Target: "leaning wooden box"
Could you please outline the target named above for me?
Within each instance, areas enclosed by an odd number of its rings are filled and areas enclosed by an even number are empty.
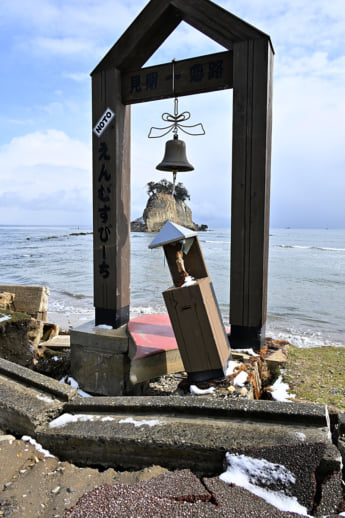
[[[168,221],[149,246],[150,248],[163,247],[166,258],[174,285],[173,287],[163,292],[163,295],[185,370],[188,372],[189,380],[194,383],[208,380],[223,376],[226,364],[231,354],[230,347],[214,292],[196,232],[190,230],[172,222]]]
[[[223,376],[225,367],[231,351],[210,279],[206,278],[197,279],[194,284],[178,288],[174,287],[164,291],[163,295],[185,370],[188,372],[190,381],[196,382]]]

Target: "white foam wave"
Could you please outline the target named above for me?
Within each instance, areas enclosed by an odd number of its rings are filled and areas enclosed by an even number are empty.
[[[213,240],[203,240],[201,241],[206,243],[221,244],[225,244],[229,245],[232,243],[229,241]]]
[[[339,342],[339,341],[326,336],[322,333],[310,330],[303,332],[296,330],[285,330],[287,331],[280,330],[272,326],[268,326],[266,330],[266,335],[278,340],[284,340],[289,342],[297,347],[304,348],[309,348],[327,346],[341,347],[345,347],[345,343]]]
[[[273,245],[274,247],[290,249],[298,249],[315,250],[322,251],[341,252],[345,252],[345,248],[322,247],[312,246],[292,245],[279,244],[277,245]]]

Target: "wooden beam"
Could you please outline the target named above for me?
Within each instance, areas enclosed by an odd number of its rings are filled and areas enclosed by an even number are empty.
[[[232,49],[233,43],[249,39],[265,38],[270,41],[269,36],[217,5],[209,0],[151,0],[99,63],[93,73],[109,67],[113,67],[121,69],[137,68],[142,67],[151,56],[174,30],[182,20],[212,39],[228,50]]]
[[[174,7],[170,5],[170,0],[151,0],[99,63],[92,73],[92,74],[105,68],[114,67],[121,69],[125,69],[144,66],[144,64],[174,30],[178,26],[182,19],[181,15]]]
[[[273,53],[268,39],[257,39],[234,44],[233,138],[232,163],[231,246],[231,294],[230,307],[231,341],[232,347],[247,345],[260,347],[264,339],[264,331],[266,319],[269,227],[271,143],[272,121],[272,83]]]
[[[181,15],[183,20],[227,49],[233,49],[233,43],[249,39],[265,38],[270,39],[267,35],[253,26],[214,3],[209,0],[171,0],[171,3]]]
[[[173,97],[173,95],[180,96],[200,93],[231,88],[233,80],[233,57],[231,52],[222,52],[174,62],[175,78],[175,93],[173,93],[172,86],[172,62],[156,66],[124,71],[122,75],[122,100],[124,104],[128,104],[144,102]]]
[[[130,299],[130,107],[123,105],[121,99],[121,72],[112,68],[94,74],[92,78],[93,160],[93,189],[94,265],[94,301],[96,317],[96,325],[107,324],[116,328],[128,322]],[[113,119],[109,116],[114,113]]]

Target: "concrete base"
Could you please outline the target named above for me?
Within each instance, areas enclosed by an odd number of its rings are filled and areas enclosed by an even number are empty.
[[[168,315],[155,315],[145,315],[132,319],[128,324],[116,329],[108,329],[95,325],[94,321],[85,324],[71,331],[71,373],[83,390],[93,395],[115,396],[140,394],[142,383],[163,375],[184,370],[184,368]]]
[[[124,325],[117,329],[108,329],[100,326],[96,326],[93,320],[71,331],[70,336],[71,358],[71,374],[77,380],[80,387],[85,391],[95,395],[121,395],[127,393],[127,386],[129,382],[130,358],[135,355],[136,348],[127,332],[127,325]]]

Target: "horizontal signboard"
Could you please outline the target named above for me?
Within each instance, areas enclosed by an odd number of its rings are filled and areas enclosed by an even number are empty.
[[[178,61],[155,66],[126,71],[122,72],[122,100],[124,104],[129,104],[168,98],[175,96],[181,96],[232,88],[233,82],[233,55],[231,51],[224,52]],[[173,69],[174,71],[174,82],[173,79]]]

